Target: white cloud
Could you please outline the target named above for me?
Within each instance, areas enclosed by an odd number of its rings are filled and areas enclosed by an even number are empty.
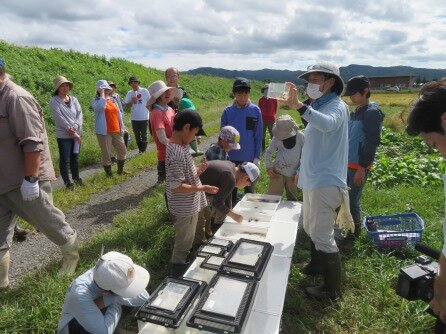
[[[248,69],[271,68],[296,70],[302,69],[315,60],[322,59],[334,61],[343,66],[353,63],[379,66],[408,65],[423,67],[445,67],[442,55],[446,45],[446,2],[422,0],[417,1],[401,0],[327,0],[300,2],[289,0],[276,1],[254,0],[170,0],[121,2],[108,0],[61,0],[57,2],[46,0],[2,0],[0,7],[2,14],[2,26],[9,28],[0,30],[0,38],[18,44],[55,47],[124,58],[162,69],[174,65],[183,70],[204,66],[220,67],[232,69]]]

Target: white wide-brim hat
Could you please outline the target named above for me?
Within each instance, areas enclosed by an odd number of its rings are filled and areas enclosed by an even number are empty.
[[[340,75],[340,71],[338,67],[333,63],[325,61],[321,61],[307,67],[307,71],[298,77],[307,81],[308,83],[308,78],[310,74],[315,72],[331,74],[335,76],[336,81],[334,87],[335,87],[335,91],[338,96],[341,96],[344,89],[344,82]]]
[[[150,97],[147,103],[149,105],[150,105],[154,104],[159,97],[165,92],[170,89],[174,89],[176,87],[170,87],[165,84],[163,80],[158,80],[154,82],[148,87],[149,94],[150,92]]]

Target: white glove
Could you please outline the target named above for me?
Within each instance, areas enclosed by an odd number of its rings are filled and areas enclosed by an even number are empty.
[[[342,202],[337,216],[336,223],[339,227],[342,230],[347,231],[351,231],[351,233],[354,233],[355,229],[354,221],[350,212],[349,196],[348,189],[342,188],[340,189],[343,199],[342,197]]]
[[[24,201],[31,201],[36,199],[40,196],[39,182],[37,181],[33,183],[29,182],[24,179],[20,188],[21,193]]]
[[[256,157],[253,161],[254,164],[258,167],[259,167],[259,159],[257,158]]]

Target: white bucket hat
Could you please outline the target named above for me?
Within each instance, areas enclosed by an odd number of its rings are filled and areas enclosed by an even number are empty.
[[[107,81],[108,80],[98,80],[96,86],[97,89],[105,89],[112,90],[112,88]]]
[[[174,89],[174,87],[170,87],[165,84],[163,80],[158,80],[154,82],[148,87],[149,94],[150,92],[150,97],[147,104],[150,105],[154,104],[159,97],[165,92],[170,89]]]
[[[142,267],[134,264],[131,258],[121,253],[113,251],[101,256],[96,265],[93,271],[93,278],[96,283],[101,289],[110,291],[122,297],[129,298],[137,296],[143,292],[147,286],[150,279],[150,275],[148,271]]]
[[[333,63],[325,61],[321,61],[307,67],[307,71],[298,77],[308,81],[309,74],[316,72],[325,73],[334,75],[336,80],[334,87],[335,87],[335,91],[338,96],[341,96],[344,89],[344,84],[343,80],[340,75],[340,71],[338,67]]]

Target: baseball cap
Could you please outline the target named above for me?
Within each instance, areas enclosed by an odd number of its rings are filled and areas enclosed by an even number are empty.
[[[240,135],[238,131],[234,127],[230,126],[225,126],[221,128],[219,136],[220,139],[225,141],[230,145],[231,149],[235,150],[239,150],[240,148],[239,139],[240,141]]]
[[[273,126],[272,131],[274,137],[279,140],[284,140],[288,138],[296,135],[298,130],[298,127],[293,118],[289,115],[281,115],[283,116],[279,116]]]
[[[186,109],[191,110],[196,110],[196,108],[194,104],[190,99],[186,98],[181,98],[181,99],[178,106],[178,110],[181,111]]]
[[[174,118],[173,124],[173,129],[177,131],[181,131],[184,125],[189,124],[191,128],[194,128],[199,127],[200,129],[196,135],[199,136],[207,136],[202,127],[203,126],[201,117],[198,112],[194,110],[190,110],[186,109],[177,113]]]
[[[6,64],[3,58],[0,58],[0,67],[6,67]]]
[[[236,78],[233,84],[233,91],[242,90],[250,90],[251,88],[250,82],[248,79],[240,77]]]
[[[106,80],[98,80],[97,85],[96,83],[96,88],[99,89],[105,89],[112,90],[112,89]]]
[[[93,276],[94,280],[99,287],[104,290],[108,290],[122,297],[129,298],[134,297],[142,293],[147,286],[150,279],[150,275],[148,271],[142,267],[134,264],[131,258],[119,252],[111,251],[101,256],[93,270]]]
[[[362,75],[358,76],[355,76],[348,80],[345,91],[344,96],[351,96],[357,93],[358,92],[362,93],[363,92],[365,88],[370,88],[370,82],[368,78]]]
[[[140,83],[138,79],[139,78],[135,76],[131,76],[128,81],[128,85],[129,84],[133,82],[137,82],[138,84]]]
[[[259,169],[254,163],[250,162],[244,162],[241,166],[243,169],[247,174],[251,182],[253,182],[258,178],[260,174],[260,170]]]
[[[321,61],[307,67],[307,71],[298,77],[307,81],[308,81],[309,75],[316,72],[330,74],[335,77],[335,83],[334,88],[337,95],[341,96],[344,89],[344,84],[343,80],[340,75],[340,71],[338,67],[333,63],[325,61]]]

